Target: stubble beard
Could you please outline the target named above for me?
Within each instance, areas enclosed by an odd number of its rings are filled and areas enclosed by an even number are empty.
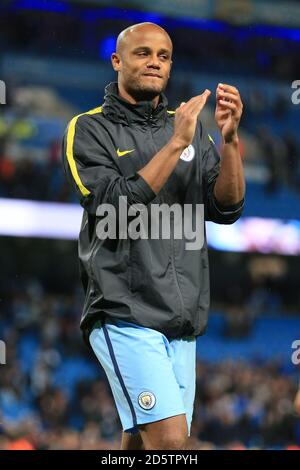
[[[165,84],[164,82],[162,86],[153,87],[155,86],[148,86],[143,84],[136,80],[135,81],[131,80],[128,81],[127,91],[137,102],[142,101],[151,101],[159,95],[164,91],[166,87],[166,82]]]

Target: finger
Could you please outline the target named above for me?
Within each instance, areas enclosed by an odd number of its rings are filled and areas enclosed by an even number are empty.
[[[220,98],[217,102],[216,107],[216,113],[227,113],[232,111],[230,110],[223,105],[222,106],[221,100]]]
[[[197,104],[201,103],[204,101],[205,103],[208,97],[211,93],[209,89],[208,91],[207,89],[201,94],[191,98],[186,104],[186,110],[190,110],[189,111],[194,108]]]
[[[211,93],[209,90],[207,90],[201,95],[200,95],[199,99],[194,102],[189,109],[190,113],[194,115],[198,115],[199,113],[204,107],[207,101],[207,100]]]
[[[223,92],[222,90],[218,91],[217,92],[217,99],[224,99],[230,101],[232,101],[238,104],[242,104],[240,99],[239,95],[236,95],[232,93],[227,92]]]
[[[239,95],[239,92],[237,88],[231,85],[220,83],[218,85],[218,89],[223,90],[223,91],[231,93],[235,95]]]
[[[223,83],[219,83],[218,86],[218,88],[223,89],[225,91],[227,91],[235,94],[239,94],[239,92],[238,90],[235,86]]]
[[[200,95],[192,98],[187,102],[181,102],[181,103],[178,107],[177,109],[185,108],[184,107],[188,109],[188,108],[190,104],[191,103],[196,101],[194,100],[198,98],[203,95]]]
[[[219,103],[223,106],[222,107],[229,109],[233,112],[236,113],[238,111],[237,107],[235,103],[230,103],[232,102],[226,101],[221,99],[220,101],[219,99]]]
[[[208,97],[211,93],[211,91],[207,89],[201,94],[191,98],[188,102],[182,102],[178,109],[182,110],[187,113],[193,115],[198,115],[205,105]]]

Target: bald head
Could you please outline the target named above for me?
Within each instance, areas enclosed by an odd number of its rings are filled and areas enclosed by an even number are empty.
[[[160,93],[165,89],[170,75],[170,71],[172,64],[172,42],[167,32],[159,26],[153,23],[140,23],[127,28],[120,33],[117,40],[117,50],[113,53],[111,58],[113,68],[118,74],[118,86],[120,95],[131,102],[134,103],[145,100],[152,100],[154,104],[158,102]]]
[[[131,42],[139,41],[143,34],[152,34],[159,33],[165,36],[166,40],[168,41],[171,52],[173,48],[171,39],[167,32],[163,28],[158,25],[154,23],[149,22],[145,22],[130,26],[122,31],[118,36],[117,41],[116,48],[116,52],[121,55],[126,48]]]

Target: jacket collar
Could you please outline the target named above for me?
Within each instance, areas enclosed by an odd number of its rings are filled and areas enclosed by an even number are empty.
[[[128,125],[137,123],[148,124],[151,118],[151,122],[157,124],[161,121],[166,121],[167,115],[167,108],[168,102],[166,97],[162,92],[160,96],[160,101],[156,109],[152,109],[152,101],[142,101],[135,105],[130,103],[119,96],[117,82],[113,82],[106,86],[105,91],[104,102],[102,109],[103,114],[110,120],[114,122],[126,124]]]

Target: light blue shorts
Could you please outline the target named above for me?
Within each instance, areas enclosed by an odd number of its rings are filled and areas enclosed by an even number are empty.
[[[105,371],[109,381],[124,431],[132,433],[138,432],[138,426],[182,414],[186,415],[189,434],[192,419],[194,399],[195,395],[196,341],[194,337],[188,337],[169,341],[164,335],[154,330],[118,320],[114,322],[110,321],[97,325],[90,334],[90,343],[98,359]]]

